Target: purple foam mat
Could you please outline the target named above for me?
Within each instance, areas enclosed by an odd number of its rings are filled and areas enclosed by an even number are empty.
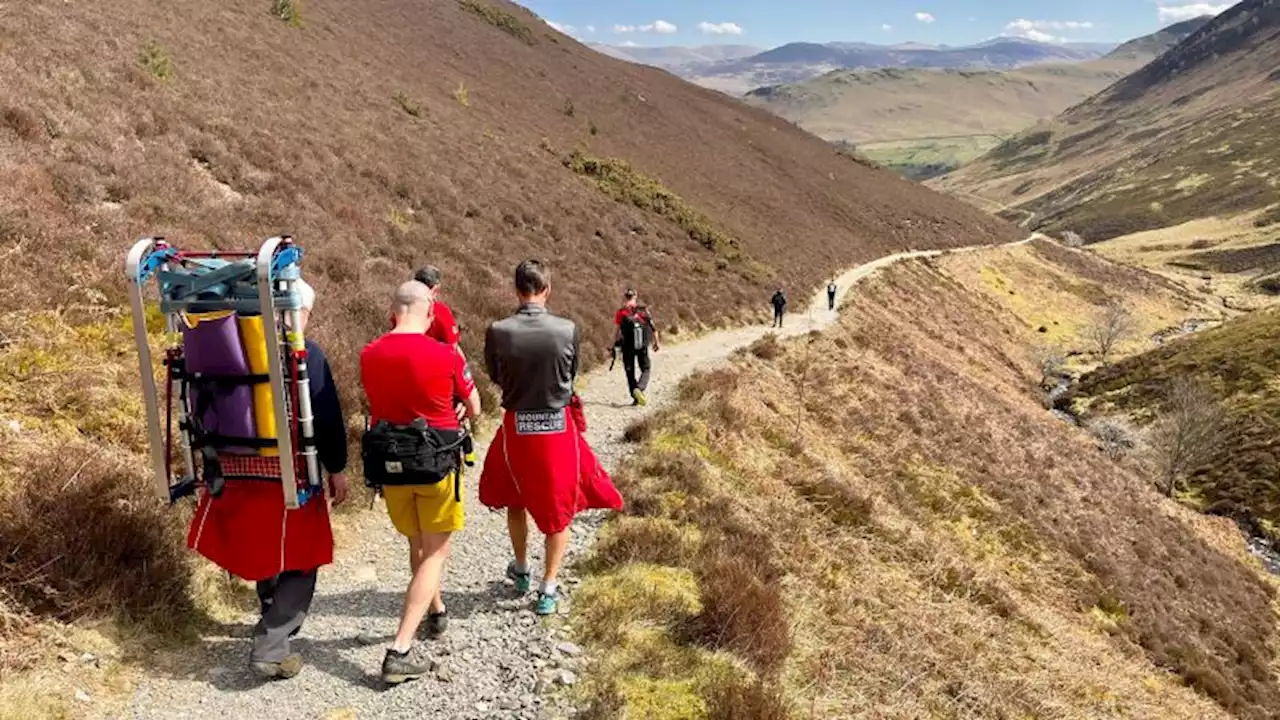
[[[184,354],[188,371],[224,375],[250,375],[239,332],[236,315],[230,314],[222,318],[201,321],[194,327],[183,326]],[[241,385],[214,389],[211,403],[200,419],[206,432],[211,432],[226,436],[251,438],[256,436],[252,385]],[[223,451],[245,454],[255,454],[252,448],[229,447]],[[193,407],[198,407],[202,399],[193,388]]]

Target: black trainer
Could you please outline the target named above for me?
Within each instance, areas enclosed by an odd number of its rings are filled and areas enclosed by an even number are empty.
[[[433,613],[429,612],[426,619],[426,633],[428,637],[434,639],[443,635],[447,627],[448,621],[448,613],[447,608],[437,613]]]
[[[429,664],[418,663],[411,660],[409,651],[402,653],[397,652],[389,648],[384,657],[381,674],[382,680],[389,685],[396,685],[408,681],[420,678],[430,672],[431,668]]]

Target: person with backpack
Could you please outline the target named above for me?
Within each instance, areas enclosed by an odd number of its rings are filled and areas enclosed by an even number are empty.
[[[516,268],[514,281],[521,308],[512,316],[494,323],[487,329],[484,352],[488,373],[502,392],[503,421],[486,455],[479,487],[479,499],[487,508],[507,510],[508,528],[515,557],[505,571],[520,594],[530,590],[530,570],[527,563],[528,517],[532,518],[545,537],[544,570],[535,612],[543,616],[555,613],[559,597],[557,576],[570,538],[570,524],[577,513],[587,509],[622,510],[622,498],[585,439],[586,424],[581,401],[573,389],[579,362],[579,330],[573,321],[551,314],[546,306],[551,291],[550,270],[537,260],[526,260]]]
[[[829,310],[834,311],[835,309],[836,297],[838,288],[834,279],[832,279],[827,286],[827,293]]]
[[[464,528],[464,510],[461,490],[462,442],[466,436],[460,423],[463,417],[475,417],[481,411],[479,395],[463,357],[453,348],[427,335],[433,320],[432,290],[418,281],[408,281],[397,289],[392,300],[395,328],[366,346],[360,356],[360,372],[369,407],[370,425],[361,443],[366,483],[381,490],[394,528],[408,539],[412,579],[407,590],[397,633],[382,662],[382,680],[391,685],[414,679],[430,672],[430,666],[409,658],[418,628],[425,616],[429,636],[438,637],[445,629],[448,615],[440,593],[445,562],[450,554],[452,534]],[[463,398],[462,410],[455,407],[455,398]]]
[[[774,311],[773,327],[781,328],[783,325],[783,318],[787,304],[787,299],[782,288],[779,288],[772,297],[771,301]]]
[[[615,315],[616,330],[614,344],[622,353],[629,394],[633,400],[633,405],[641,406],[647,403],[646,393],[650,377],[651,365],[649,354],[650,346],[655,353],[660,350],[658,333],[651,314],[645,306],[639,304],[637,291],[628,288],[624,296],[624,305]],[[637,365],[640,372],[638,378],[636,374]]]
[[[346,422],[328,360],[319,346],[308,337],[305,342],[314,433],[318,461],[328,475],[327,492],[292,511],[284,505],[278,458],[243,455],[222,455],[222,471],[228,476],[218,497],[206,487],[200,496],[187,538],[187,546],[233,575],[254,582],[260,603],[260,618],[252,630],[251,671],[266,680],[295,678],[304,666],[301,655],[291,650],[290,639],[300,631],[315,593],[319,567],[333,562],[333,538],[329,516],[329,502],[339,507],[349,494],[345,471],[348,459]],[[294,281],[301,305],[298,331],[303,332],[316,302],[315,290],[300,279]]]

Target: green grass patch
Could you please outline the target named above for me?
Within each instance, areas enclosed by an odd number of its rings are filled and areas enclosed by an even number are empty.
[[[589,178],[606,194],[618,201],[628,203],[642,210],[653,212],[674,222],[687,232],[690,238],[716,253],[729,259],[736,259],[740,256],[737,240],[715,227],[707,217],[657,180],[637,171],[624,160],[616,158],[597,158],[589,155],[577,148],[563,159],[563,164],[575,173]]]
[[[286,23],[292,27],[301,28],[303,24],[301,7],[302,0],[273,0],[270,11],[272,16]]]
[[[967,136],[924,138],[858,144],[858,152],[875,163],[913,180],[922,180],[939,176],[972,162],[1000,144],[1001,138],[991,135],[972,135]]]
[[[147,72],[159,80],[167,81],[172,78],[174,71],[172,58],[157,41],[151,40],[139,54],[138,61]]]
[[[413,117],[418,118],[422,116],[423,112],[421,104],[412,99],[403,91],[399,91],[392,97],[392,101],[403,111],[407,114]]]
[[[537,43],[530,28],[514,15],[477,0],[458,0],[460,7],[476,15],[495,27],[516,38],[527,45],[532,46]]]

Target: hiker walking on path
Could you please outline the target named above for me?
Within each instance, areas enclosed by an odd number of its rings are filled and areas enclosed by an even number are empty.
[[[828,308],[833,311],[835,308],[835,304],[838,287],[834,279],[829,282],[827,288]]]
[[[431,290],[421,282],[409,281],[398,287],[392,302],[396,328],[366,346],[360,355],[361,378],[368,399],[371,425],[363,443],[367,481],[380,487],[391,520],[397,531],[408,539],[412,577],[407,591],[397,634],[382,663],[382,678],[390,685],[423,676],[431,667],[411,660],[409,654],[419,626],[425,615],[429,636],[437,637],[446,629],[447,613],[440,590],[452,534],[464,528],[464,512],[460,479],[461,418],[480,414],[480,398],[462,356],[454,348],[427,335],[434,317]],[[455,398],[462,398],[462,407],[455,409]]]
[[[227,454],[220,457],[226,481],[220,496],[215,498],[206,487],[202,492],[188,533],[188,546],[231,574],[256,583],[261,615],[252,632],[251,669],[262,679],[288,679],[302,671],[302,656],[291,651],[290,639],[299,632],[315,595],[318,568],[333,562],[333,543],[328,504],[322,495],[294,510],[285,509],[278,458]],[[318,460],[328,475],[328,495],[334,506],[344,503],[349,487],[345,473],[348,456],[345,419],[327,359],[319,346],[309,339],[305,341],[310,396]],[[294,282],[301,299],[299,331],[303,333],[316,299],[314,290],[300,279]],[[232,477],[267,477],[274,471],[274,482]]]
[[[779,328],[783,327],[783,318],[787,303],[787,299],[782,288],[779,288],[772,297],[771,301],[774,311],[774,315],[773,326]]]
[[[641,406],[647,403],[646,393],[650,377],[651,364],[649,354],[650,346],[656,354],[659,350],[658,333],[651,314],[646,306],[639,304],[637,293],[634,289],[628,289],[624,296],[624,306],[615,314],[615,331],[614,348],[621,348],[629,394],[633,400],[633,405]],[[641,374],[636,375],[637,365]]]
[[[487,329],[484,352],[488,373],[502,391],[503,421],[486,455],[479,490],[479,500],[490,509],[506,508],[509,533],[515,558],[506,569],[518,592],[525,593],[530,589],[530,570],[527,564],[528,516],[545,536],[545,566],[535,611],[541,616],[555,613],[559,596],[557,577],[568,543],[570,523],[578,512],[588,509],[622,509],[622,498],[584,438],[586,425],[581,402],[573,388],[579,364],[579,330],[572,321],[551,314],[545,305],[551,291],[550,270],[534,259],[517,266],[514,279],[520,307],[515,315],[494,323]]]
[[[465,356],[460,345],[460,327],[450,306],[443,302],[440,296],[442,273],[437,266],[427,265],[417,271],[414,276],[415,280],[427,286],[432,291],[432,301],[433,319],[427,332],[427,336],[453,347],[466,362]],[[468,433],[464,450],[467,465],[475,465],[475,456],[470,432],[471,428],[468,420],[464,426]],[[455,404],[461,404],[464,398],[455,398]]]

